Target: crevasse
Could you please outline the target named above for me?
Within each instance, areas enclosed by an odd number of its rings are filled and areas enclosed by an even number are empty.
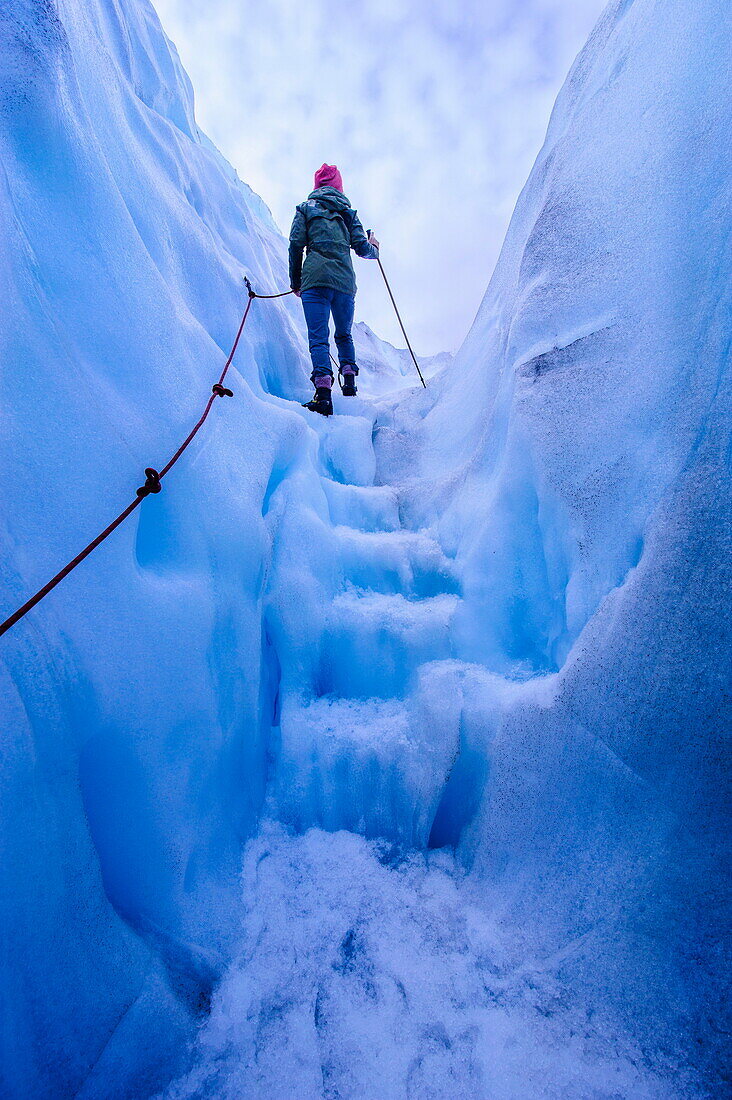
[[[308,370],[298,303],[256,302],[235,363],[234,391],[159,494],[2,642],[1,923],[4,931],[0,1092],[11,1097],[532,1097],[713,1097],[724,1091],[725,867],[730,561],[729,455],[730,177],[728,130],[730,20],[723,0],[611,3],[569,75],[475,323],[454,361],[427,363],[428,391],[410,388],[407,359],[363,328],[358,333],[362,394],[322,422],[303,412]],[[11,0],[0,9],[0,166],[3,400],[3,610],[9,613],[124,506],[144,467],[165,460],[194,421],[227,352],[244,303],[243,274],[264,291],[285,286],[285,245],[268,211],[196,128],[191,87],[147,0]]]

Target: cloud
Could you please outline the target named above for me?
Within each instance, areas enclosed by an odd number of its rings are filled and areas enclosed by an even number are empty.
[[[232,0],[153,0],[166,30],[176,43],[196,90],[198,122],[251,186],[264,197],[284,232],[288,231],[294,207],[310,191],[313,171],[325,160],[340,165],[347,195],[381,239],[383,260],[417,349],[425,353],[458,346],[472,322],[498,255],[515,201],[542,143],[553,102],[572,61],[603,8],[603,0],[367,0],[355,5],[337,0],[270,0],[262,4]],[[356,261],[360,290],[356,313],[382,335],[402,344],[376,266]]]

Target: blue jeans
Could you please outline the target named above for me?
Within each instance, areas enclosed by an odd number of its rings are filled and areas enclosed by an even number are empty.
[[[355,357],[355,352],[351,331],[353,320],[355,300],[354,296],[328,287],[315,287],[302,292],[301,298],[308,330],[309,346],[313,367],[311,378],[315,384],[317,376],[327,375],[333,378],[329,353],[329,320],[332,311],[335,328],[335,338],[341,370],[347,367],[358,373]]]

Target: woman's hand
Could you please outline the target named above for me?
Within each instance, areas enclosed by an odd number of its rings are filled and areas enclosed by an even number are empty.
[[[380,246],[379,243],[372,230],[368,230],[368,242],[372,245],[378,250]]]

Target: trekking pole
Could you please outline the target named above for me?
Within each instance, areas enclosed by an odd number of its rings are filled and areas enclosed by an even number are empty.
[[[408,337],[388,280],[379,256],[377,254],[376,258],[388,292],[413,362],[416,368],[423,386],[426,390],[426,383],[423,377],[416,357],[411,345]],[[369,242],[373,231],[368,229],[368,235]]]

